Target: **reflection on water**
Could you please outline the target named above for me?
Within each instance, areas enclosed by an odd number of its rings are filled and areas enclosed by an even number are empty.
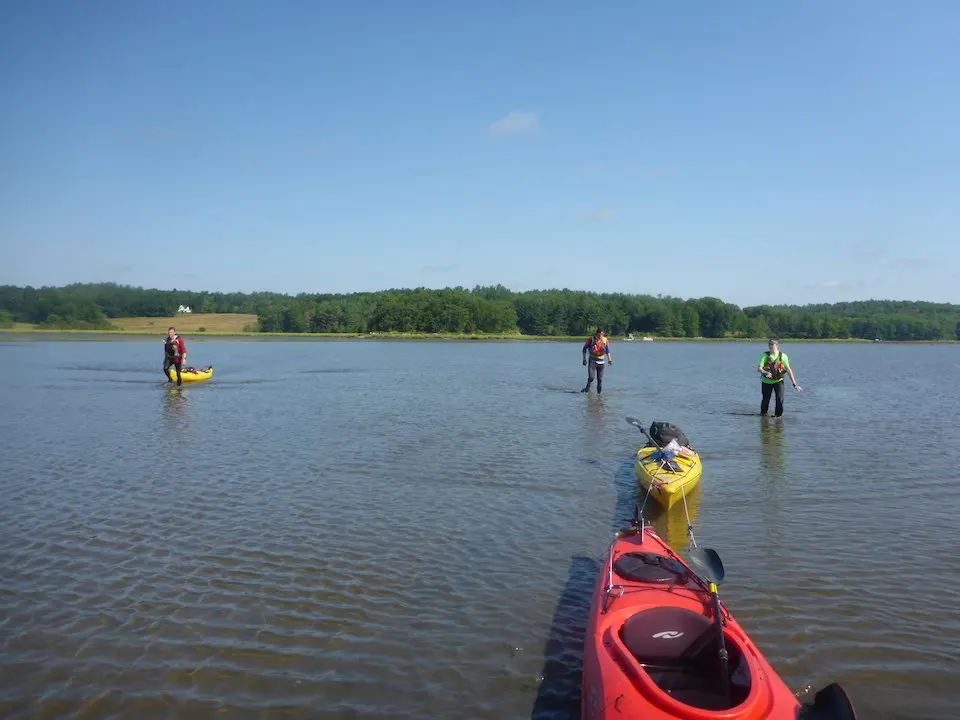
[[[603,395],[588,394],[587,409],[588,418],[592,421],[592,430],[600,435],[606,432],[606,411],[605,400]]]
[[[689,493],[685,495],[684,502],[679,502],[669,510],[664,509],[660,504],[652,500],[648,501],[644,510],[644,517],[653,524],[655,531],[672,547],[677,551],[685,551],[689,545],[688,524],[693,527],[694,537],[699,540],[697,518],[702,491],[701,485],[699,482]]]
[[[761,456],[762,465],[768,476],[782,475],[785,471],[786,465],[786,458],[784,436],[784,423],[782,419],[761,418],[760,426]]]
[[[163,415],[167,432],[186,433],[188,424],[188,401],[189,393],[185,394],[182,387],[171,383],[166,386],[162,394],[163,406]]]

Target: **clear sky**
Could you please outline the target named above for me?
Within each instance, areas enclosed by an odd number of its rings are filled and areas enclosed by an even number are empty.
[[[43,285],[104,280],[151,287],[230,291],[333,292],[501,283],[515,290],[554,287],[698,297],[710,294],[740,305],[880,298],[960,301],[960,0],[887,3],[872,0],[724,3],[407,0],[284,0],[10,2],[0,3],[0,283]]]

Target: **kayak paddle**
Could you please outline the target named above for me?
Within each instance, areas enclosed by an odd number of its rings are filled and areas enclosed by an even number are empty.
[[[693,565],[709,583],[714,583],[718,585],[722,582],[725,576],[725,570],[722,562],[717,552],[710,548],[693,547],[688,550],[688,554]]]
[[[805,703],[798,713],[797,720],[857,720],[857,716],[852,703],[843,688],[838,683],[831,683],[817,692],[812,703]]]
[[[648,432],[640,422],[640,421],[633,417],[628,416],[625,418],[627,423],[635,426],[650,440],[653,445],[659,449],[662,449],[660,445],[650,436]]]
[[[687,550],[691,563],[708,583],[718,632],[719,650],[722,678],[725,695],[729,701],[730,687],[728,668],[728,655],[725,645],[721,612],[717,588],[724,578],[725,572],[722,562],[717,552],[710,548],[695,547]]]

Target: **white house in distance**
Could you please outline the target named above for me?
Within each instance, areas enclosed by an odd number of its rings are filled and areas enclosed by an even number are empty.
[[[190,307],[188,306],[180,305],[177,312],[180,313],[190,313],[192,312]]]

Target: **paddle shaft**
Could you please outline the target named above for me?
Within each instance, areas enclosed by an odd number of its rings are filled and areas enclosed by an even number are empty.
[[[628,422],[638,428],[650,441],[652,445],[659,449],[663,449],[651,436],[648,432],[636,419],[632,418],[628,418]]]
[[[719,653],[721,664],[721,674],[725,697],[729,702],[730,696],[730,682],[728,668],[728,654],[725,646],[725,642],[721,612],[716,583],[710,581],[709,587],[712,600],[714,613],[718,631]]]

